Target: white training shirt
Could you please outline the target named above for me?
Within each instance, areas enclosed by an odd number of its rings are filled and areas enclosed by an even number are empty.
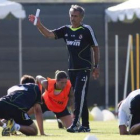
[[[140,94],[140,89],[134,91],[132,91],[122,103],[119,109],[118,117],[119,119],[119,125],[123,125],[130,126],[132,115],[130,113],[130,104],[133,98],[139,94]]]

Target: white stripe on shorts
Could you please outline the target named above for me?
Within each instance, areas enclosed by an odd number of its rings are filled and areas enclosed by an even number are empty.
[[[79,120],[78,118],[79,121],[82,113],[82,111],[84,102],[85,94],[85,90],[88,78],[86,77],[88,76],[86,76],[84,85],[82,91],[81,100],[80,107],[79,118],[78,116]]]

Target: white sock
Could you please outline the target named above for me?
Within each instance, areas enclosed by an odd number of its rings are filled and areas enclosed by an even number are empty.
[[[1,127],[6,128],[6,123],[3,123],[3,126]]]
[[[15,127],[14,125],[15,131],[19,131],[20,129],[20,125],[15,123]]]

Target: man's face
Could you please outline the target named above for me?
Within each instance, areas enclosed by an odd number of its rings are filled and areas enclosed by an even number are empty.
[[[67,78],[63,78],[65,79],[61,79],[58,81],[56,81],[57,88],[62,90],[63,88],[64,90],[64,86],[65,87],[67,82]]]
[[[82,18],[79,11],[70,11],[70,15],[68,16],[70,16],[70,20],[72,27],[76,27],[75,28],[79,26],[81,24]]]

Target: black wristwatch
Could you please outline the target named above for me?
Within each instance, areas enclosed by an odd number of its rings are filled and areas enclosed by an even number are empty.
[[[95,64],[93,68],[94,70],[94,68],[98,68],[100,66],[97,64]]]

